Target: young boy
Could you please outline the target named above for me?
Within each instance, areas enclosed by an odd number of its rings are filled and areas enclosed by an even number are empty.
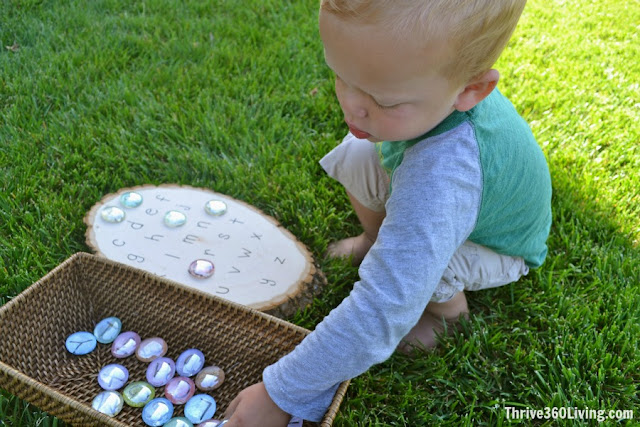
[[[492,67],[512,34],[526,0],[322,0],[319,23],[327,65],[335,72],[336,93],[350,131],[345,140],[320,162],[324,169],[345,187],[365,233],[333,244],[328,251],[334,256],[352,256],[355,263],[361,262],[360,277],[349,296],[292,352],[264,370],[264,382],[248,387],[228,407],[229,426],[285,426],[291,414],[309,420],[320,421],[340,382],[356,376],[388,358],[397,349],[403,352],[435,345],[435,331],[443,331],[443,322],[454,322],[468,311],[464,290],[478,290],[512,283],[545,260],[551,217],[551,184],[546,161],[527,124],[496,88],[499,74]]]

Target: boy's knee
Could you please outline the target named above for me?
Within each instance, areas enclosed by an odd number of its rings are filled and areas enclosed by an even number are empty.
[[[349,133],[340,145],[336,147],[320,160],[320,164],[328,175],[340,182],[348,192],[355,196],[357,200],[371,210],[378,212],[384,211],[384,206],[389,196],[389,179],[386,173],[382,168],[374,143],[356,138]]]

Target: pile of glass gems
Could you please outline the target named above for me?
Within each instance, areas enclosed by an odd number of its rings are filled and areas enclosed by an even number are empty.
[[[129,381],[129,370],[120,363],[113,363],[103,366],[97,376],[97,381],[103,390],[92,400],[92,408],[111,417],[117,416],[125,404],[137,408],[142,408],[142,418],[145,424],[150,426],[181,427],[219,427],[227,422],[213,419],[217,407],[215,399],[207,393],[196,393],[196,389],[202,392],[209,392],[221,386],[226,375],[220,367],[213,365],[205,367],[205,356],[200,350],[193,348],[183,351],[175,361],[165,356],[168,349],[167,343],[160,337],[153,337],[142,340],[135,331],[122,332],[122,322],[116,317],[109,317],[100,321],[96,326],[93,333],[82,331],[71,334],[66,340],[65,347],[70,353],[81,356],[92,352],[99,344],[111,344],[111,355],[116,359],[123,359],[135,355],[138,360],[149,364],[146,371],[146,381]],[[174,405],[184,405],[184,417],[174,417]],[[156,396],[156,387],[164,387],[164,396]]]

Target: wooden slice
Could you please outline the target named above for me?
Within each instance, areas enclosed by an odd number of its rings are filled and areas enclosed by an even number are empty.
[[[308,249],[274,219],[247,203],[207,189],[167,184],[158,186],[146,185],[123,189],[104,197],[90,209],[83,220],[87,226],[86,242],[97,254],[175,281],[192,288],[284,318],[291,316],[295,311],[308,305],[326,284],[326,278],[316,266]],[[198,271],[190,270],[190,264],[199,259]],[[213,265],[213,274],[207,277],[209,264]],[[136,206],[136,199],[140,197],[140,204]]]

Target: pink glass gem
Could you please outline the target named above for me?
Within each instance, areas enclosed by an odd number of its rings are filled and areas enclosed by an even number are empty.
[[[128,357],[135,353],[137,348],[141,342],[140,336],[135,332],[131,331],[126,331],[128,332],[121,333],[113,342],[111,350],[112,355],[117,358],[123,358]]]
[[[165,397],[171,402],[175,404],[184,404],[195,394],[195,384],[189,377],[174,377],[165,385]]]
[[[224,371],[220,367],[216,366],[208,366],[200,371],[196,376],[195,383],[197,388],[203,391],[210,391],[215,389],[221,386],[224,381],[225,377]]]
[[[175,373],[175,363],[172,359],[164,357],[159,357],[151,362],[146,371],[146,379],[152,386],[159,387],[166,385],[170,379],[174,377]]]
[[[201,259],[197,259],[190,264],[188,270],[190,275],[196,278],[203,279],[208,278],[212,276],[215,270],[214,264],[207,260]]]
[[[157,358],[165,355],[167,351],[168,347],[166,342],[162,338],[158,337],[152,337],[154,338],[149,338],[142,341],[136,350],[136,356],[140,361],[145,362],[150,362]]]

